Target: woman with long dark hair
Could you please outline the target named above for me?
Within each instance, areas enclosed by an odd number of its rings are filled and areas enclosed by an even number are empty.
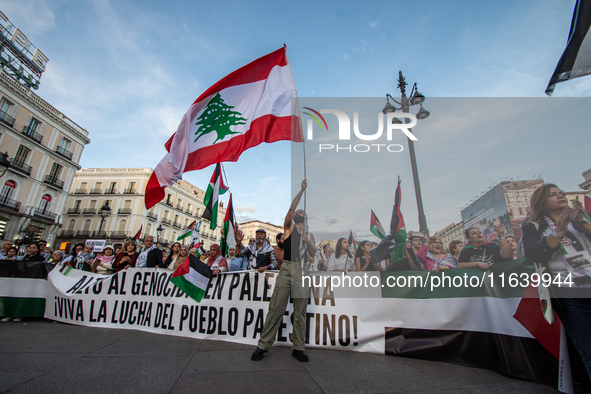
[[[181,244],[178,242],[176,242],[171,246],[169,255],[168,255],[164,261],[164,266],[169,269],[173,269],[174,266],[178,257],[179,257],[179,253],[181,248]]]
[[[357,248],[355,255],[355,259],[356,271],[378,271],[381,269],[376,269],[375,265],[372,260],[369,252],[371,248],[371,242],[366,240],[360,242]]]
[[[334,254],[330,256],[327,271],[338,271],[345,272],[353,270],[353,265],[354,259],[352,254],[350,253],[349,248],[348,240],[345,238],[340,238],[337,242],[336,249]]]
[[[131,267],[134,267],[138,257],[138,253],[136,252],[137,246],[135,242],[130,240],[124,243],[122,250],[116,258],[113,264],[113,268],[118,272],[124,269],[127,269]]]
[[[62,265],[68,264],[69,262],[69,265],[74,266],[75,264],[76,258],[79,252],[83,250],[84,246],[84,243],[76,243],[71,249],[70,254],[67,255],[63,260],[61,264]]]
[[[526,257],[546,267],[552,277],[552,304],[576,350],[580,353],[588,373],[591,378],[591,337],[588,333],[591,326],[591,265],[591,223],[580,202],[576,200],[571,209],[563,192],[554,184],[546,184],[537,189],[532,195],[530,202],[531,222],[523,226],[523,244]],[[561,282],[560,286],[555,284]]]

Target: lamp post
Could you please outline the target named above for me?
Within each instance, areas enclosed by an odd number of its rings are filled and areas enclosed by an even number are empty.
[[[9,160],[8,161],[8,156],[7,151],[0,156],[0,177],[2,177],[6,172],[8,168],[9,168],[11,164]]]
[[[160,223],[157,229],[156,228],[157,234],[157,243],[159,243],[160,242],[161,234],[164,229],[162,227]]]
[[[109,216],[111,212],[111,209],[108,204],[108,201],[105,201],[104,205],[100,208],[99,213],[100,211],[101,221],[99,227],[98,235],[100,238],[100,232],[105,218]]]
[[[421,120],[425,119],[431,114],[421,106],[426,97],[419,93],[416,82],[413,86],[409,97],[407,97],[405,91],[407,84],[401,71],[399,71],[398,86],[401,92],[401,98],[400,102],[393,98],[390,94],[386,94],[387,102],[382,112],[385,114],[394,112],[400,110],[404,113],[410,113],[410,106],[419,105],[420,108],[416,115],[417,120]],[[424,213],[419,178],[413,141],[408,139],[411,164],[415,189],[416,200],[418,209],[419,230],[429,236],[429,232],[427,225],[426,218]],[[401,120],[395,117],[391,120],[393,124],[402,124]],[[390,99],[400,106],[399,108],[390,103]],[[409,119],[405,117],[405,124],[410,123]]]

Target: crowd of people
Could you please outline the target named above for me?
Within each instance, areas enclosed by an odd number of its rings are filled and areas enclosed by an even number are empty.
[[[165,249],[154,244],[153,236],[146,236],[143,245],[139,250],[135,241],[127,241],[119,249],[107,244],[99,254],[93,253],[93,245],[75,244],[69,253],[48,248],[45,241],[31,242],[22,253],[9,241],[4,242],[0,251],[0,260],[14,260],[52,263],[103,274],[110,274],[131,268],[157,268],[174,270],[192,254],[209,266],[213,274],[249,270],[259,271],[278,270],[288,278],[288,273],[282,270],[282,264],[294,264],[284,256],[301,256],[308,264],[308,271],[340,272],[365,271],[437,271],[456,269],[471,269],[488,270],[491,266],[526,256],[551,274],[553,278],[570,275],[575,285],[564,288],[551,286],[552,305],[561,319],[568,335],[577,350],[581,355],[588,372],[591,377],[591,345],[586,330],[591,321],[591,223],[581,203],[577,200],[570,207],[564,194],[556,185],[548,184],[537,189],[532,195],[530,205],[530,221],[523,224],[523,236],[519,244],[513,236],[505,235],[505,227],[500,224],[493,226],[494,236],[488,231],[486,237],[478,227],[465,228],[465,242],[454,240],[445,246],[438,236],[427,237],[411,236],[404,247],[403,257],[394,259],[391,247],[377,259],[375,251],[380,249],[381,244],[365,240],[351,246],[347,238],[339,238],[333,248],[329,242],[316,245],[312,234],[308,236],[302,225],[304,211],[295,211],[300,195],[293,201],[283,226],[288,236],[285,240],[283,232],[277,235],[275,246],[271,246],[264,229],[256,230],[256,236],[248,239],[248,245],[243,245],[244,236],[241,230],[236,231],[236,243],[224,256],[218,244],[212,244],[208,251],[192,249],[177,242]],[[264,334],[252,360],[260,360],[272,343]],[[297,230],[297,245],[308,245],[295,254],[292,233],[295,223]],[[300,345],[294,355],[301,361],[308,361]],[[273,334],[275,321],[266,332]],[[284,303],[285,293],[278,296]],[[307,185],[303,181],[301,194]]]

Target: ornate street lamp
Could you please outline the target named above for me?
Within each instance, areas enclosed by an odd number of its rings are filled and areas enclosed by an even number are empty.
[[[0,177],[2,177],[6,172],[8,168],[9,168],[11,164],[9,160],[8,161],[8,156],[7,151],[0,156]]]
[[[108,204],[108,201],[105,201],[104,205],[100,208],[99,212],[101,217],[101,222],[100,222],[98,234],[100,238],[100,232],[105,218],[109,216],[111,212],[111,209]]]
[[[404,113],[410,113],[410,106],[419,105],[420,108],[416,115],[417,120],[421,120],[425,119],[431,114],[421,106],[426,97],[418,92],[417,83],[414,84],[410,94],[410,98],[406,96],[405,92],[407,84],[400,70],[397,87],[401,90],[401,97],[400,102],[393,98],[390,94],[386,94],[387,102],[382,112],[385,114],[389,113],[393,113],[398,110]],[[424,213],[419,178],[413,141],[408,139],[409,149],[417,204],[419,215],[419,230],[429,236],[429,231],[427,227],[426,218]],[[400,119],[394,117],[391,124],[403,124]],[[390,99],[400,106],[398,108],[390,103]],[[410,119],[406,118],[404,123],[410,123]]]
[[[164,230],[162,226],[161,225],[160,223],[157,229],[156,228],[157,234],[157,243],[161,242],[160,241],[162,231]]]

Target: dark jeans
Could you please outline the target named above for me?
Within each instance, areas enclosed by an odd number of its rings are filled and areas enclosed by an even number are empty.
[[[591,326],[591,298],[553,298],[554,307],[564,326],[566,333],[583,360],[589,376],[591,379],[591,335],[589,335],[589,330]]]

